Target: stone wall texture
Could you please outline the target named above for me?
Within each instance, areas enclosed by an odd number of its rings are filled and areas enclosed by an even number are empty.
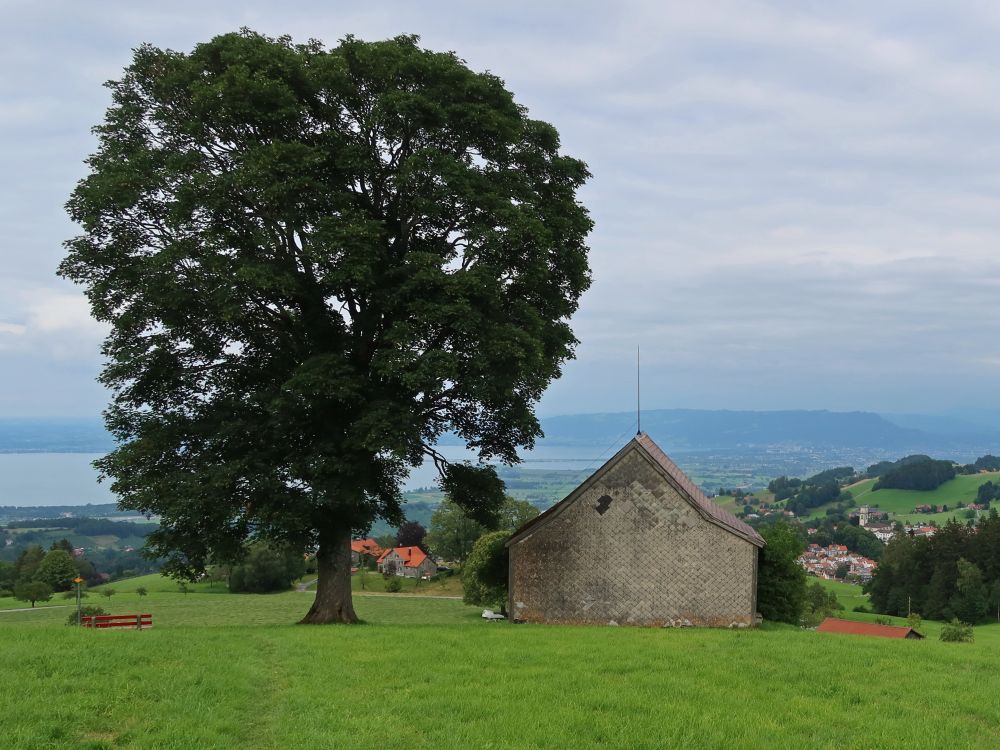
[[[516,620],[528,622],[624,624],[655,626],[744,626],[754,624],[757,546],[703,517],[685,497],[679,487],[665,477],[639,449],[625,452],[584,484],[572,498],[550,511],[551,516],[527,530],[527,534],[510,545],[510,615]]]

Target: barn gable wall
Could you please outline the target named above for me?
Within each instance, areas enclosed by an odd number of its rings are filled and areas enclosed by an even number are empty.
[[[526,622],[609,623],[652,625],[683,624],[719,626],[754,623],[757,548],[748,541],[704,518],[639,448],[626,451],[585,484],[575,498],[510,546],[510,615]]]

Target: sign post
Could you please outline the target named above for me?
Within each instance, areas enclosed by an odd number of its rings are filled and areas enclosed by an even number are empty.
[[[79,576],[73,579],[73,581],[76,585],[77,620],[77,625],[81,626],[81,586],[83,579]]]

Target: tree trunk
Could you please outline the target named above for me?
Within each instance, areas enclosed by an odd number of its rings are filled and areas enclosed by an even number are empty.
[[[300,622],[305,624],[356,623],[358,619],[353,608],[351,588],[351,561],[350,528],[332,530],[321,534],[319,548],[317,552],[317,571],[318,579],[315,599],[308,613]]]

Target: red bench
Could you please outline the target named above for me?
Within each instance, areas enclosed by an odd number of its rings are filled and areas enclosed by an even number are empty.
[[[133,615],[89,615],[81,617],[81,626],[87,628],[120,628],[143,629],[153,627],[152,614],[135,614]]]

